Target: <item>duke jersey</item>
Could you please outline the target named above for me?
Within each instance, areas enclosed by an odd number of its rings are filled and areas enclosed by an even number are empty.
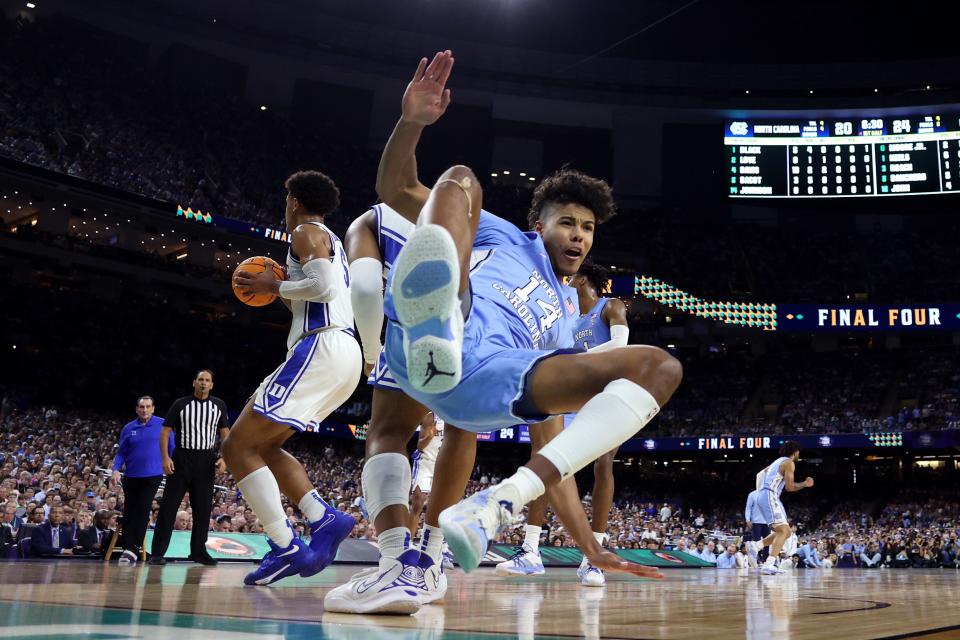
[[[784,457],[779,457],[769,466],[758,473],[756,477],[756,488],[758,491],[767,490],[772,492],[777,498],[781,495],[784,485],[784,477],[780,470],[781,464],[790,458]]]
[[[383,265],[383,274],[385,279],[400,251],[415,228],[415,223],[411,222],[395,210],[383,203],[379,203],[372,208],[375,213],[374,222],[377,240]]]
[[[331,249],[331,261],[337,276],[334,283],[338,290],[336,296],[332,301],[326,303],[307,300],[291,300],[292,316],[291,326],[286,345],[290,349],[305,336],[331,327],[352,330],[354,322],[349,290],[350,278],[346,254],[339,238],[320,222],[308,222],[329,234]],[[288,279],[294,281],[305,278],[299,259],[290,247],[286,262]]]
[[[575,328],[574,338],[575,346],[587,350],[611,340],[610,328],[603,319],[602,315],[609,298],[601,297],[594,306],[587,314],[580,316]]]

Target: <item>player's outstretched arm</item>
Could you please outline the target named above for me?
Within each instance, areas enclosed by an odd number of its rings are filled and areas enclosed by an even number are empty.
[[[576,541],[583,554],[587,557],[593,566],[605,571],[628,573],[647,578],[661,579],[663,575],[655,568],[627,561],[610,551],[603,549],[594,536],[579,496],[575,480],[571,477],[547,490],[548,500],[560,520]]]
[[[450,91],[445,85],[453,66],[454,59],[452,53],[448,50],[436,54],[428,66],[426,58],[422,58],[412,79],[405,91],[402,102],[402,115],[384,149],[378,169],[376,188],[379,197],[389,206],[411,221],[415,221],[430,191],[418,178],[415,152],[423,128],[435,122],[442,116],[450,102]]]

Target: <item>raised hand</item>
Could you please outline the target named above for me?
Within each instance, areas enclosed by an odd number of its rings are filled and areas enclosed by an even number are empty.
[[[444,113],[450,102],[450,90],[444,87],[450,75],[454,62],[453,53],[449,50],[437,52],[428,66],[426,58],[422,58],[412,79],[405,91],[402,101],[402,120],[427,126],[437,121]]]

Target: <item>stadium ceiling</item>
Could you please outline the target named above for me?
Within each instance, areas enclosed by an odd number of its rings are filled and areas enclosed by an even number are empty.
[[[824,0],[784,3],[761,0],[507,0],[286,0],[282,2],[222,0],[155,0],[144,5],[147,11],[169,12],[186,20],[199,19],[272,31],[280,38],[285,34],[311,37],[323,43],[324,15],[431,36],[448,35],[452,41],[473,41],[583,56],[615,57],[643,60],[760,63],[872,62],[956,57],[955,25],[951,19],[953,2],[926,2],[920,11],[904,10],[908,19],[873,2]]]

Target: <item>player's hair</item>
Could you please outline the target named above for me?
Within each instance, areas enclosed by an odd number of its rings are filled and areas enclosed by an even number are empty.
[[[310,170],[296,172],[287,178],[285,186],[290,195],[297,199],[307,211],[313,214],[324,216],[331,213],[340,205],[340,192],[333,180],[322,172]]]
[[[153,397],[148,395],[145,395],[140,397],[136,400],[138,405],[141,401],[148,400],[149,400],[151,404],[155,404]],[[196,375],[199,375],[199,371],[198,374]],[[211,376],[212,378],[212,373]]]
[[[598,294],[602,294],[609,278],[609,271],[602,266],[591,261],[584,261],[576,274],[582,276],[596,289]]]
[[[542,217],[546,205],[552,203],[561,205],[570,203],[579,204],[593,212],[598,224],[605,222],[617,213],[610,185],[603,180],[594,178],[574,169],[563,168],[543,179],[534,192],[527,220],[531,229]]]
[[[212,380],[213,382],[214,376],[213,372],[209,369],[204,368],[197,371],[196,375],[195,375],[194,379],[195,381],[198,377],[199,379],[200,374],[205,372],[209,374],[211,378],[211,382]]]
[[[788,440],[783,443],[779,450],[780,456],[785,457],[789,457],[801,450],[800,444],[795,441],[790,441]]]

